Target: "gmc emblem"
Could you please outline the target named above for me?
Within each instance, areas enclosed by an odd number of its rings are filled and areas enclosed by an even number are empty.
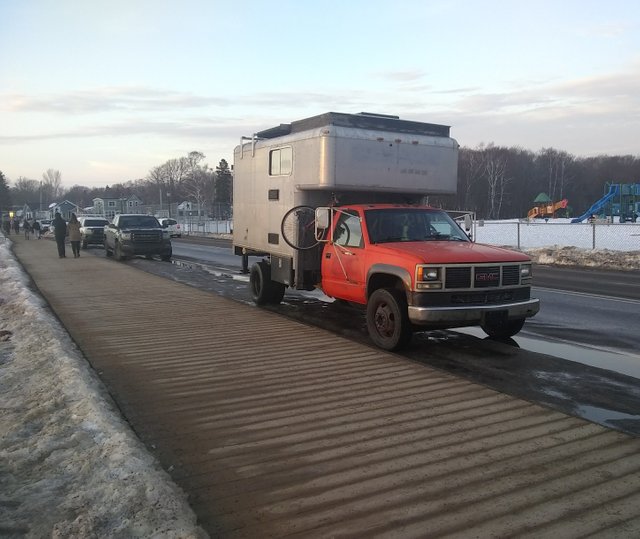
[[[485,272],[483,273],[476,273],[475,278],[476,281],[485,282],[490,282],[499,281],[499,273],[497,272]]]

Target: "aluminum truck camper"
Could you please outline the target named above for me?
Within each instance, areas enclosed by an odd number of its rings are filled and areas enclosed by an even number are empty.
[[[402,120],[392,115],[328,113],[274,127],[243,138],[234,151],[234,252],[243,257],[243,269],[248,270],[249,256],[260,257],[250,268],[251,293],[257,304],[280,303],[287,287],[308,290],[319,288],[332,297],[363,305],[367,312],[367,326],[373,342],[389,351],[407,345],[414,330],[479,324],[490,336],[513,336],[538,309],[538,300],[529,298],[531,261],[525,254],[473,243],[448,213],[421,204],[426,195],[456,194],[458,143],[450,137],[449,126]]]

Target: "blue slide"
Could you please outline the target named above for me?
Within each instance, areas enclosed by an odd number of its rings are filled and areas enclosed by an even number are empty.
[[[577,223],[581,222],[586,219],[592,215],[597,215],[606,203],[619,193],[619,184],[611,184],[610,187],[609,192],[600,199],[593,204],[585,213],[578,217],[572,219],[571,223]]]

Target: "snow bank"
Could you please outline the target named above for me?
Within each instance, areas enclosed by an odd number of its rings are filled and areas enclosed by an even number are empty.
[[[549,247],[533,249],[526,249],[525,251],[532,259],[535,263],[550,265],[601,268],[613,270],[636,270],[640,269],[640,251],[623,252],[606,249],[602,249],[586,250],[571,246],[560,247],[560,246]]]
[[[196,517],[187,504],[185,495],[171,480],[130,429],[96,375],[44,302],[29,289],[29,281],[11,253],[9,240],[0,236],[0,490],[0,533],[29,537],[207,537],[196,524]]]

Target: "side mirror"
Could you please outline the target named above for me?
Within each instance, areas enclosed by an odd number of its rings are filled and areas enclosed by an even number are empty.
[[[315,226],[317,230],[327,230],[330,226],[330,219],[331,209],[327,207],[318,207],[315,211]]]

